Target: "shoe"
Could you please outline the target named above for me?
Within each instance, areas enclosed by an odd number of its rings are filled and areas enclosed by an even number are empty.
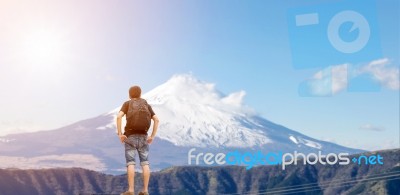
[[[137,195],[149,195],[149,193],[147,192],[139,192],[139,194]]]
[[[134,195],[134,192],[132,192],[126,191],[126,192],[119,194],[122,195]]]

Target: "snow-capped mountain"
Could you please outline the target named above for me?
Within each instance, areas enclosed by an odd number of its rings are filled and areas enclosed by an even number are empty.
[[[242,100],[246,92],[242,91],[225,96],[215,89],[215,84],[204,83],[189,75],[177,75],[165,83],[157,87],[143,96],[153,108],[161,120],[160,127],[158,134],[159,138],[170,142],[178,146],[213,147],[248,147],[257,146],[272,142],[263,130],[261,125],[249,118],[251,114],[242,104]],[[115,121],[111,121],[104,127],[100,127],[100,129],[115,128]],[[108,115],[115,116],[119,110],[119,107]]]
[[[182,165],[187,164],[187,152],[194,147],[204,151],[214,151],[221,152],[235,150],[253,150],[289,152],[297,151],[306,152],[318,151],[329,152],[346,152],[353,153],[360,152],[360,150],[348,148],[331,143],[314,139],[298,132],[273,123],[257,115],[255,111],[243,104],[244,91],[225,95],[216,89],[215,85],[201,81],[190,75],[176,75],[163,84],[143,95],[160,119],[160,125],[156,140],[151,146],[151,158],[153,170],[174,165]],[[23,167],[23,162],[35,163],[40,167],[50,167],[55,164],[65,167],[70,164],[107,172],[113,172],[124,169],[123,146],[119,142],[115,132],[115,118],[120,106],[111,111],[94,118],[81,121],[62,128],[50,131],[9,135],[0,138],[0,156],[2,162],[9,162],[11,166]],[[8,160],[16,157],[24,159],[16,164],[14,160]],[[4,163],[1,167],[8,167]],[[85,162],[79,163],[84,158]]]
[[[273,129],[269,129],[262,123],[266,121],[257,116],[256,112],[242,103],[246,92],[242,91],[226,95],[220,92],[215,88],[215,84],[203,82],[190,75],[175,75],[165,83],[145,94],[143,96],[153,108],[161,120],[158,137],[179,146],[208,147],[231,147],[244,148],[260,146],[267,144],[280,143],[270,137],[281,133],[282,139],[286,138],[286,142],[291,142],[301,148],[301,146],[322,149],[323,145],[316,140],[307,137],[296,132],[292,132],[282,129],[278,132]],[[112,120],[108,125],[97,128],[100,129],[115,129],[115,120]],[[121,107],[119,107],[106,114],[115,117]]]

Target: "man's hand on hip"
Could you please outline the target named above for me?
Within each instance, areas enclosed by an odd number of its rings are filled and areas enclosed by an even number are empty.
[[[127,139],[127,136],[126,136],[122,134],[118,135],[121,142],[122,143],[124,143],[125,139]]]
[[[147,138],[147,143],[150,144],[151,144],[154,138],[150,136]]]

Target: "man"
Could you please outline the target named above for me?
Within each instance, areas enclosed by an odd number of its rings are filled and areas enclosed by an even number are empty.
[[[152,108],[145,100],[141,98],[141,88],[138,86],[134,86],[129,89],[129,94],[130,100],[125,102],[122,106],[117,117],[117,129],[119,138],[121,143],[125,143],[125,154],[127,170],[127,176],[129,189],[121,195],[134,195],[135,154],[135,150],[138,152],[143,176],[143,189],[138,195],[148,195],[148,186],[150,175],[150,171],[148,158],[149,144],[151,144],[157,132],[159,121]],[[127,115],[127,121],[123,135],[121,131],[121,120],[124,115]],[[150,126],[151,121],[150,118],[154,121],[153,128],[151,136],[147,136],[147,132]]]

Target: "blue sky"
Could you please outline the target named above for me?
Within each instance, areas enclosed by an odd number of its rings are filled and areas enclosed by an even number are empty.
[[[225,1],[71,1],[59,2],[51,1],[29,2],[1,1],[0,7],[0,86],[2,90],[0,134],[56,128],[106,112],[120,105],[127,95],[127,88],[133,84],[140,84],[145,92],[163,83],[175,74],[190,72],[199,79],[218,84],[217,88],[226,94],[243,89],[247,92],[245,102],[271,121],[281,124],[310,136],[348,146],[366,149],[377,149],[399,147],[399,90],[382,85],[380,92],[348,92],[343,89],[329,97],[301,97],[298,92],[299,84],[315,75],[324,68],[294,69],[288,23],[288,10],[309,8],[327,4],[340,6],[343,1]],[[359,6],[376,12],[377,28],[382,58],[387,60],[385,68],[399,71],[399,1],[383,0],[374,5],[363,3]],[[358,62],[363,66],[371,62],[370,55],[365,54],[365,61]],[[326,62],[335,61],[336,56],[326,56]],[[316,35],[311,32],[309,40]]]

